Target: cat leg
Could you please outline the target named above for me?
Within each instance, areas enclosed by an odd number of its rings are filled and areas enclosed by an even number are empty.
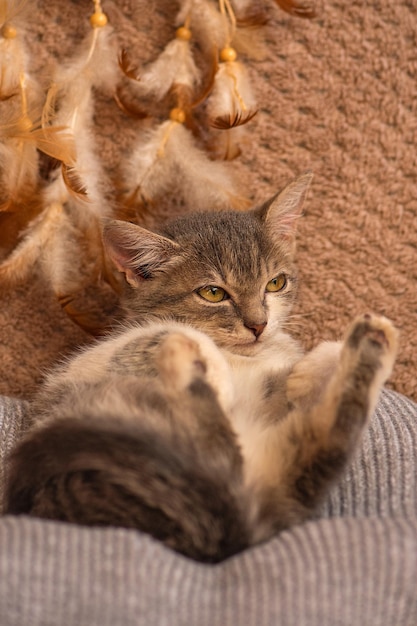
[[[365,315],[356,319],[351,326],[343,343],[339,361],[320,400],[310,410],[294,409],[284,420],[262,432],[254,444],[253,451],[257,451],[250,459],[247,481],[258,489],[260,520],[266,522],[263,532],[280,530],[293,523],[299,522],[311,515],[319,504],[331,484],[344,468],[357,443],[367,421],[375,408],[381,388],[391,372],[397,348],[397,331],[387,318]]]
[[[184,391],[191,383],[195,378],[203,378],[207,370],[207,365],[201,353],[198,343],[184,333],[178,332],[172,332],[161,343],[157,357],[157,365],[160,377],[165,385],[176,392]]]
[[[242,458],[235,433],[220,400],[218,391],[211,383],[209,369],[215,365],[209,361],[213,359],[212,353],[207,356],[199,341],[182,332],[172,332],[162,341],[157,358],[157,364],[165,393],[169,395],[175,423],[184,425],[192,439],[191,445],[197,449],[202,458],[206,458],[208,465],[223,465],[226,472],[237,471],[236,478],[241,481]],[[222,358],[220,354],[215,358]]]
[[[335,342],[323,342],[310,351],[299,361],[295,365],[288,377],[286,384],[286,395],[290,406],[296,408],[308,409],[314,405],[321,397],[338,364],[342,347],[342,342]]]

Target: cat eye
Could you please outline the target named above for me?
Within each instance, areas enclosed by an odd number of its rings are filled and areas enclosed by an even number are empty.
[[[266,286],[266,291],[269,292],[277,292],[281,291],[286,287],[287,283],[287,279],[285,274],[279,274],[279,275],[269,281]]]
[[[229,299],[229,295],[223,288],[212,285],[208,285],[197,290],[198,295],[199,295],[204,299],[212,303],[218,303],[225,300]]]

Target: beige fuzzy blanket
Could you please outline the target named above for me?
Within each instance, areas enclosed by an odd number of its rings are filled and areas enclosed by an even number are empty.
[[[299,230],[300,296],[293,330],[308,349],[322,339],[338,339],[348,323],[358,312],[373,311],[389,316],[401,330],[401,344],[397,363],[390,383],[393,388],[417,400],[417,74],[415,5],[409,0],[388,0],[363,2],[332,0],[317,5],[317,17],[305,20],[288,14],[270,0],[265,0],[270,20],[264,31],[266,55],[259,59],[244,59],[260,109],[248,126],[242,154],[231,163],[245,193],[254,203],[265,200],[298,174],[310,168],[314,173],[314,180]],[[30,278],[17,288],[0,287],[0,393],[29,397],[49,365],[91,339],[63,312],[36,266]],[[28,15],[26,39],[31,54],[32,72],[46,84],[54,65],[68,58],[90,28],[88,20],[94,3],[83,0],[39,0]],[[166,0],[101,1],[121,47],[129,50],[138,67],[155,58],[174,34],[177,3]],[[110,96],[97,94],[94,131],[97,150],[110,179],[122,175],[142,122],[123,113]],[[157,221],[176,209],[175,202],[169,196],[152,216]],[[6,228],[9,217],[1,217],[0,228]]]

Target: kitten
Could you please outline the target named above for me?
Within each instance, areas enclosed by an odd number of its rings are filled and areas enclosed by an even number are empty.
[[[125,307],[128,326],[83,352],[51,374],[32,407],[33,425],[12,456],[5,511],[92,525],[115,525],[144,530],[181,554],[205,562],[217,562],[312,516],[352,454],[394,362],[398,333],[387,319],[366,314],[353,322],[342,343],[323,343],[307,355],[284,330],[296,291],[295,230],[311,177],[307,173],[261,207],[245,213],[225,212],[194,214],[175,219],[155,233],[125,222],[111,221],[104,226],[104,240],[110,257],[126,279]]]

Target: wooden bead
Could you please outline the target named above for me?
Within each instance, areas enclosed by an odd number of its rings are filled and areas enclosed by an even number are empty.
[[[1,35],[6,39],[14,39],[17,35],[17,31],[15,27],[10,24],[5,23],[1,31]]]
[[[18,127],[20,131],[27,131],[31,129],[33,125],[32,121],[27,114],[24,114],[18,121]]]
[[[237,57],[237,53],[235,49],[231,47],[225,47],[227,48],[223,48],[220,52],[220,60],[224,62],[231,62],[235,61]]]
[[[90,17],[90,23],[93,28],[98,28],[103,27],[108,23],[108,19],[105,13],[101,12],[94,12]]]
[[[192,34],[191,30],[184,26],[180,26],[176,31],[176,37],[180,39],[185,41],[189,41],[191,39],[192,35]]]
[[[169,116],[170,120],[175,121],[181,124],[185,122],[186,116],[184,110],[180,108],[173,108],[170,112]]]

